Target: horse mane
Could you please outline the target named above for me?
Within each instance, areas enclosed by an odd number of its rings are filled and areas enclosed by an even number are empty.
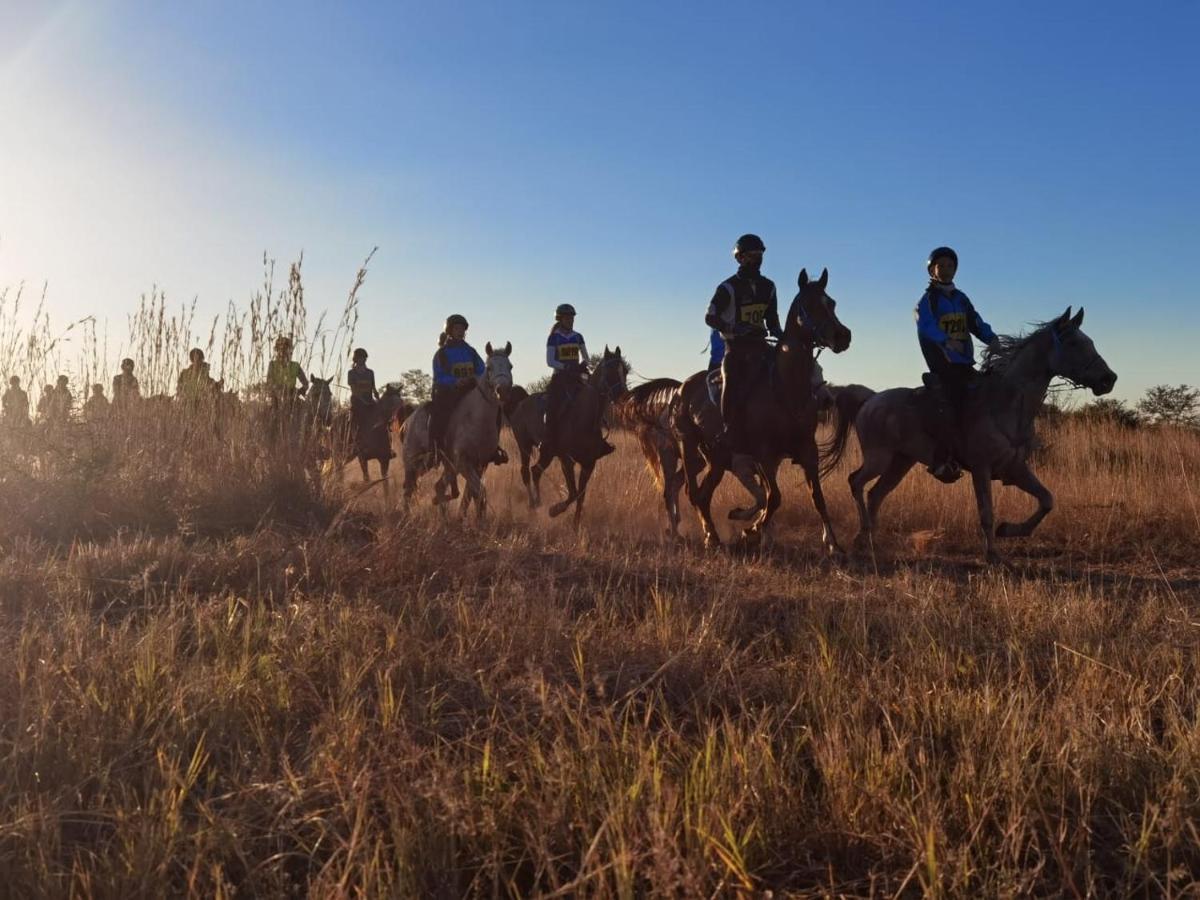
[[[681,384],[678,380],[670,378],[656,378],[629,389],[624,395],[612,403],[612,410],[616,421],[629,427],[654,421]]]
[[[1057,320],[1035,323],[1031,332],[1014,335],[998,335],[995,348],[985,348],[981,371],[985,374],[1003,376],[1016,357],[1028,346],[1056,325]]]

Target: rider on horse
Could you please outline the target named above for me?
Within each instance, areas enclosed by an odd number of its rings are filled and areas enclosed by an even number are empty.
[[[205,360],[203,351],[199,348],[193,348],[189,353],[189,366],[181,371],[177,379],[176,392],[177,398],[183,401],[195,404],[211,397],[217,383],[209,375],[209,364]]]
[[[140,388],[138,380],[134,374],[134,359],[126,358],[121,361],[121,372],[112,379],[112,404],[114,408],[121,409],[125,408],[140,397]]]
[[[453,314],[446,319],[443,332],[439,338],[439,348],[433,359],[433,389],[429,427],[430,449],[435,456],[444,449],[445,433],[454,410],[460,401],[476,387],[478,379],[485,375],[486,365],[476,350],[466,342],[465,338],[469,323],[462,314]],[[499,448],[493,461],[497,465],[507,461],[507,456]]]
[[[959,422],[966,404],[969,387],[975,376],[972,334],[992,347],[998,337],[976,310],[968,297],[956,287],[953,280],[958,266],[957,253],[949,247],[938,247],[930,253],[927,263],[930,280],[929,285],[916,307],[915,316],[920,347],[929,368],[939,382],[946,403],[937,420],[937,447],[929,471],[940,480],[950,483],[960,478],[961,469],[955,458],[954,444]]]
[[[267,375],[267,386],[272,404],[276,408],[282,406],[289,407],[297,396],[303,396],[308,391],[309,383],[302,366],[291,358],[293,346],[291,338],[280,335],[274,343],[275,357],[269,361]],[[300,383],[300,389],[296,388],[297,379]]]
[[[588,356],[583,336],[573,329],[576,309],[566,302],[557,306],[555,312],[555,322],[547,339],[547,364],[553,370],[547,391],[546,425],[544,438],[541,444],[540,460],[551,460],[561,445],[560,424],[573,389],[579,385],[588,372]],[[598,458],[612,452],[614,447],[602,439]]]
[[[723,384],[721,407],[724,430],[719,440],[731,450],[743,450],[745,443],[743,416],[747,389],[766,359],[768,349],[765,340],[768,334],[778,340],[782,337],[775,284],[760,274],[765,245],[757,235],[746,234],[737,239],[733,254],[739,265],[738,272],[718,286],[708,307],[705,323],[720,333],[726,347],[722,362]]]

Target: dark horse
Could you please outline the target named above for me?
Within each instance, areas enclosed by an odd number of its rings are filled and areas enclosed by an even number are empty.
[[[813,387],[814,348],[826,347],[839,354],[849,347],[852,333],[835,316],[836,302],[827,294],[828,272],[813,282],[803,269],[798,276],[799,291],[790,306],[772,370],[763,372],[756,389],[748,393],[745,423],[754,461],[766,486],[766,504],[745,534],[746,541],[758,541],[766,532],[782,500],[776,474],[781,461],[789,456],[804,468],[814,505],[823,522],[822,543],[829,554],[840,553],[820,485],[819,455],[815,436],[819,403]],[[707,546],[717,546],[721,543],[710,511],[713,493],[733,461],[728,451],[718,445],[712,416],[700,412],[712,405],[707,395],[706,373],[701,371],[684,382],[672,425],[682,448],[687,494],[699,515]],[[708,467],[702,482],[696,482],[706,460]]]
[[[392,448],[390,427],[400,419],[405,404],[398,386],[388,384],[378,401],[357,409],[342,409],[335,414],[332,422],[333,444],[335,448],[335,462],[338,469],[352,459],[358,459],[364,482],[369,481],[369,460],[378,461],[385,494],[389,491],[387,481],[391,459],[396,455]]]
[[[625,393],[629,368],[618,347],[612,351],[606,346],[602,358],[585,381],[581,381],[559,421],[562,439],[557,455],[562,469],[568,494],[565,499],[549,507],[551,517],[558,516],[576,503],[575,523],[580,520],[585,492],[597,459],[602,441],[601,431],[605,407]],[[508,418],[521,456],[521,475],[528,492],[531,509],[540,506],[540,478],[552,459],[540,456],[536,465],[529,466],[533,449],[541,444],[545,433],[545,395],[539,392],[531,395],[519,403]],[[578,484],[575,473],[576,463],[580,468]]]
[[[971,472],[988,562],[1000,562],[993,538],[1028,537],[1053,507],[1053,496],[1027,466],[1034,439],[1033,423],[1053,378],[1060,377],[1103,395],[1113,390],[1117,377],[1080,328],[1084,314],[1082,307],[1073,318],[1070,307],[1059,317],[1038,327],[1029,336],[1001,338],[998,350],[987,352],[982,374],[973,387],[962,420],[956,455],[965,468]],[[876,393],[860,386],[835,389],[838,422],[822,468],[827,471],[837,464],[845,448],[851,424],[858,433],[864,463],[848,477],[862,526],[855,546],[870,548],[878,507],[917,462],[931,463],[935,447],[924,406],[932,400],[924,389],[896,388]],[[993,530],[992,481],[997,479],[1023,490],[1038,500],[1038,509],[1022,523],[1002,523]],[[866,503],[863,497],[864,488],[873,481]]]

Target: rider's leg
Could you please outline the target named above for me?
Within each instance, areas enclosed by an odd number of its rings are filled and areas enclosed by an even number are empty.
[[[441,449],[451,413],[454,407],[457,393],[453,387],[438,385],[434,387],[430,409],[430,423],[429,427],[430,451],[435,454]]]
[[[748,377],[748,367],[750,351],[743,342],[740,346],[731,341],[722,362],[722,376],[721,411],[724,427],[720,440],[732,452],[744,452],[745,448],[744,421],[745,403],[745,383]]]
[[[960,427],[966,402],[969,382],[974,372],[970,366],[945,362],[936,369],[944,402],[937,421],[937,445],[933,462],[929,471],[941,480],[948,482],[956,481],[961,475],[961,468],[956,458],[956,446],[960,437]]]
[[[545,427],[543,439],[541,443],[538,464],[544,468],[558,452],[559,445],[558,430],[562,412],[561,408],[566,390],[566,374],[556,371],[552,376],[547,389]]]

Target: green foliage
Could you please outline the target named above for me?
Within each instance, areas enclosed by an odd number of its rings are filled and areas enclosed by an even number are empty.
[[[1078,415],[1088,420],[1100,422],[1110,422],[1128,428],[1137,428],[1141,422],[1141,418],[1137,410],[1129,407],[1124,401],[1108,398],[1100,398],[1085,405],[1078,411]]]
[[[403,372],[399,379],[405,399],[418,404],[431,400],[433,383],[432,377],[426,370],[414,368]]]
[[[1166,385],[1157,385],[1149,388],[1137,407],[1139,411],[1157,423],[1200,427],[1200,390],[1184,384],[1174,386]]]

